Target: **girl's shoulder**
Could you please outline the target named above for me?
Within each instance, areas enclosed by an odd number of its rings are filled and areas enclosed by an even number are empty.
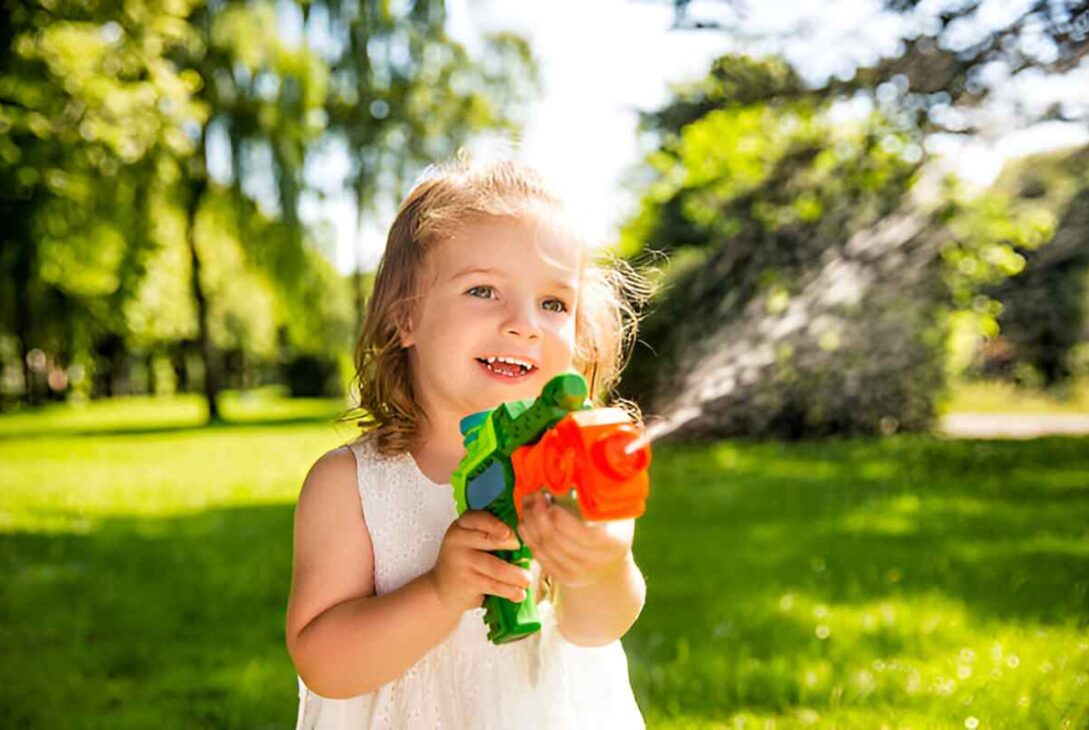
[[[377,439],[373,433],[367,433],[349,442],[328,451],[319,458],[311,468],[311,472],[320,472],[343,483],[348,482],[355,483],[358,478],[372,472],[390,468],[396,465],[399,460],[397,455],[384,455],[378,447]]]
[[[342,447],[354,455],[358,465],[362,468],[373,465],[388,463],[394,457],[384,456],[378,446],[377,438],[375,433],[371,432],[362,435]]]
[[[319,493],[322,499],[327,499],[333,494],[347,494],[354,490],[357,478],[357,458],[353,444],[346,444],[330,450],[321,455],[310,467],[304,480],[299,502],[305,502],[308,498],[315,499]]]
[[[343,447],[354,453],[361,467],[371,466],[388,467],[400,465],[404,460],[407,451],[390,451],[388,446],[385,451],[379,446],[379,434],[374,430],[361,435]]]
[[[333,498],[345,503],[350,499],[361,499],[365,493],[385,492],[385,485],[401,482],[412,475],[407,472],[403,454],[383,454],[373,433],[368,433],[325,453],[313,464],[304,482],[302,498],[309,492],[318,492],[328,499],[331,493],[338,495]]]
[[[318,458],[311,467],[306,480],[335,481],[341,484],[354,483],[359,469],[379,457],[372,438],[364,436],[327,451]]]

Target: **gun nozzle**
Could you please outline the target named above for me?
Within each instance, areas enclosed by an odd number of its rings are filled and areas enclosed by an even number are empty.
[[[645,432],[638,437],[628,443],[623,452],[626,456],[631,457],[649,445],[649,438]]]
[[[636,435],[631,430],[622,430],[612,434],[602,441],[599,452],[606,465],[617,477],[625,479],[646,468],[649,460],[648,443],[645,433]]]

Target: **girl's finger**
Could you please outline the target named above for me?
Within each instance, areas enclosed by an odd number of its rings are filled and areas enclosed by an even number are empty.
[[[620,520],[604,523],[586,523],[568,512],[567,515],[558,514],[551,517],[557,539],[561,539],[566,543],[578,545],[582,550],[611,552],[619,546],[630,546],[634,538],[635,519]]]
[[[529,528],[532,535],[534,536],[539,547],[543,547],[546,542],[549,541],[549,536],[552,531],[548,519],[546,509],[540,499],[536,498],[531,501],[523,512],[523,518],[525,523]]]
[[[459,528],[463,531],[467,544],[475,549],[488,550],[506,549],[513,550],[519,547],[517,537],[507,525],[494,515],[483,511],[471,510],[465,512],[457,518],[456,522]]]
[[[573,567],[576,567],[582,563],[587,553],[596,555],[596,552],[584,551],[576,546],[564,544],[555,531],[549,527],[545,528],[551,531],[546,534],[539,532],[532,526],[528,526],[526,531],[529,535],[529,544],[535,558],[541,561],[542,568],[551,568],[552,574],[566,577]]]
[[[615,562],[617,558],[615,552],[607,550],[581,550],[565,544],[555,543],[550,553],[550,557],[553,562],[562,567],[571,574],[578,576],[583,576],[596,570],[598,566],[603,566]]]
[[[517,532],[521,539],[530,549],[535,555],[539,548],[539,543],[536,529],[531,525],[525,522],[518,524]]]
[[[591,548],[582,548],[568,541],[556,538],[555,532],[547,550],[535,552],[535,557],[542,554],[555,571],[569,581],[583,578],[600,567],[615,563],[620,559],[617,546],[598,546]]]
[[[505,538],[510,528],[492,513],[481,510],[467,510],[458,517],[456,521],[460,527],[471,530],[475,530],[499,538]]]
[[[509,599],[516,602],[520,602],[526,598],[526,590],[503,582],[481,573],[475,573],[478,589],[483,593]]]
[[[549,528],[556,534],[557,538],[567,543],[576,545],[581,549],[592,549],[599,546],[604,535],[604,531],[597,526],[588,526],[578,517],[565,508],[558,506],[552,506],[547,513]]]
[[[459,543],[467,547],[477,550],[488,552],[499,550],[516,550],[520,545],[516,536],[511,532],[510,537],[503,539],[499,539],[493,536],[474,530],[464,530]]]
[[[542,571],[551,575],[554,581],[561,584],[568,575],[556,564],[548,553],[542,552],[539,554],[535,553],[534,557],[540,565]]]
[[[493,555],[481,554],[472,561],[472,568],[475,572],[514,588],[523,588],[531,585],[533,578],[531,571],[520,568]]]

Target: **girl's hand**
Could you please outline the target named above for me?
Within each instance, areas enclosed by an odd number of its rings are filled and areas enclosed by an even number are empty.
[[[532,552],[534,557],[559,585],[578,587],[591,584],[610,574],[622,565],[631,549],[634,532],[634,519],[630,519],[596,523],[583,521],[565,508],[551,503],[551,496],[542,490],[527,496],[523,502],[523,519],[518,528],[518,533]]]
[[[467,610],[480,607],[486,594],[499,596],[519,602],[525,599],[527,587],[531,584],[532,573],[507,563],[488,552],[501,549],[514,550],[520,546],[517,538],[508,526],[488,511],[465,511],[453,522],[445,533],[435,566],[429,571],[440,602],[449,609],[460,614]]]

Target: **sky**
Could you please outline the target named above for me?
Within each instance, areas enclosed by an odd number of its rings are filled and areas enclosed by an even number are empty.
[[[516,3],[493,0],[448,0],[448,32],[473,51],[482,32],[503,29],[526,34],[540,65],[543,92],[528,116],[529,122],[516,146],[520,157],[536,167],[563,195],[588,234],[603,244],[613,242],[618,225],[634,210],[634,196],[620,185],[625,172],[642,159],[636,131],[637,111],[654,109],[668,98],[669,84],[702,77],[716,56],[738,50],[759,54],[777,49],[812,78],[849,74],[852,67],[894,53],[902,33],[914,20],[882,13],[878,0],[807,0],[749,3],[743,15],[727,15],[729,4],[713,2],[693,3],[693,12],[736,23],[750,34],[743,45],[714,30],[671,30],[672,3],[647,0],[552,0],[546,3]],[[954,136],[933,139],[928,147],[943,158],[943,164],[976,185],[987,185],[997,174],[1006,158],[1087,141],[1086,126],[1054,123],[1025,130],[1011,130],[1009,113],[1014,107],[1043,108],[1057,98],[1089,108],[1089,65],[1077,72],[1062,80],[1032,78],[1001,85],[993,107],[984,114],[982,137],[967,142]],[[335,238],[335,264],[343,273],[354,269],[357,255],[351,241],[356,216],[347,195],[333,196],[321,202],[306,200],[301,213],[306,221],[330,225]],[[394,210],[381,211],[362,231],[363,269],[376,267]],[[1006,14],[1017,10],[1018,0],[993,0],[980,13],[985,22],[1002,23]],[[331,180],[348,164],[334,155],[322,166]],[[484,139],[475,148],[486,153],[511,142]],[[759,39],[770,36],[791,38],[785,47]],[[967,39],[979,28],[964,28]],[[940,0],[923,0],[924,7]]]

